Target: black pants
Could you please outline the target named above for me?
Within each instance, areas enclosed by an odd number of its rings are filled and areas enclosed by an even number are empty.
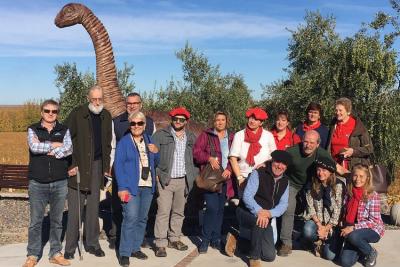
[[[90,193],[80,192],[80,209],[81,217],[84,223],[85,248],[91,247],[96,249],[100,248],[99,239],[100,230],[99,227],[99,209],[100,185],[103,181],[102,164],[101,160],[92,161],[92,174],[90,188]],[[72,188],[68,188],[68,217],[66,235],[66,239],[65,252],[70,253],[74,253],[78,245],[79,233],[78,198],[78,191]],[[87,200],[86,206],[84,209],[84,203],[85,199]]]
[[[246,228],[251,229],[251,238],[250,242],[251,246],[250,251],[250,258],[256,260],[260,259],[264,261],[274,261],[276,254],[274,240],[273,235],[273,231],[270,221],[266,228],[262,228],[256,225],[256,217],[248,211],[240,207],[239,206],[236,213],[240,228]]]
[[[114,177],[112,181],[112,194],[111,201],[112,223],[112,227],[109,232],[109,239],[113,239],[115,242],[116,247],[118,248],[119,244],[120,236],[121,232],[122,216],[122,208],[120,199],[118,196],[118,185],[114,174],[113,178]]]

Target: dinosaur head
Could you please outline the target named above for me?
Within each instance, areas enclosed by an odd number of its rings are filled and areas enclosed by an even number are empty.
[[[91,11],[85,6],[81,4],[75,3],[69,3],[63,7],[57,15],[55,19],[55,22],[56,26],[60,28],[72,26],[76,24],[81,23],[84,16],[88,12],[86,11]]]

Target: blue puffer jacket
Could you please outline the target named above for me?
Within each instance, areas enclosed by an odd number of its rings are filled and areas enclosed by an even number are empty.
[[[130,134],[127,134],[121,138],[117,145],[116,149],[114,167],[117,181],[118,185],[118,191],[128,190],[132,196],[136,196],[137,194],[140,175],[139,168],[140,170],[139,154]],[[155,172],[157,163],[159,159],[159,154],[147,151],[151,173],[153,194],[155,192],[156,180],[156,172]],[[143,136],[146,146],[153,143],[150,136],[144,134]]]

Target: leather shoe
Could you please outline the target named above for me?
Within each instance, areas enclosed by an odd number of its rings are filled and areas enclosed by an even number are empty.
[[[156,247],[155,250],[155,256],[158,257],[166,257],[167,255],[165,247]]]
[[[124,267],[128,267],[130,265],[129,258],[130,257],[123,256],[122,255],[119,259],[120,266]]]
[[[182,242],[180,241],[175,241],[173,242],[169,242],[168,245],[169,248],[173,248],[178,250],[180,251],[184,251],[188,249],[188,246]]]
[[[147,260],[148,258],[148,256],[146,254],[139,250],[140,251],[132,252],[131,257],[133,257],[143,260]]]
[[[64,255],[64,259],[65,259],[69,260],[74,259],[74,253],[65,252]]]
[[[104,251],[100,248],[96,248],[98,249],[91,247],[89,248],[88,248],[87,252],[96,256],[97,257],[104,257],[105,255]]]

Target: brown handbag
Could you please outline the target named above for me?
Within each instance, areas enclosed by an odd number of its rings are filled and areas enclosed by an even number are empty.
[[[375,162],[375,156],[373,153],[372,157],[372,162],[374,163],[369,166],[372,177],[372,181],[374,189],[377,193],[387,193],[391,180],[390,174],[386,166],[383,165]]]
[[[213,169],[210,163],[207,163],[196,178],[195,181],[198,188],[211,192],[217,192],[221,190],[223,182],[225,182],[225,178],[221,176],[223,172],[221,165],[219,169]],[[208,144],[210,147],[211,156],[215,156],[216,154],[214,145],[209,135],[207,133],[208,139]]]

